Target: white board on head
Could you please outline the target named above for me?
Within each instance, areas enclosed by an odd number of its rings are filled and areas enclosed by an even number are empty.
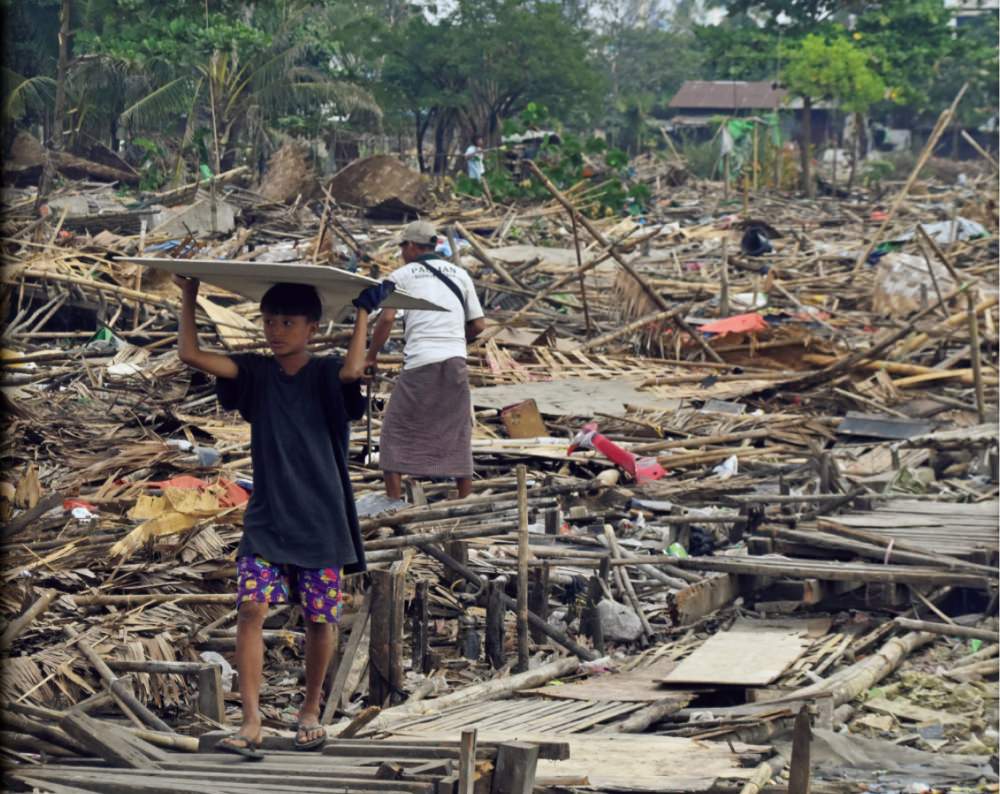
[[[139,257],[120,260],[162,270],[200,280],[258,302],[270,287],[278,283],[308,284],[316,288],[322,302],[325,318],[337,321],[355,298],[365,287],[380,283],[374,279],[332,267],[300,264],[245,262],[217,259],[178,259]],[[386,308],[448,311],[432,302],[412,296],[401,290],[396,290],[381,305]]]

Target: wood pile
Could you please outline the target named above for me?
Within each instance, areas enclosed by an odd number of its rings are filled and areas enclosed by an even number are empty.
[[[380,417],[403,357],[395,334],[374,392],[371,449],[363,422],[351,432],[351,471],[372,572],[351,583],[323,717],[330,739],[322,756],[287,753],[301,685],[303,627],[299,608],[274,608],[265,627],[265,762],[252,768],[211,753],[212,737],[236,718],[234,557],[251,470],[248,426],[218,409],[211,380],[182,366],[175,356],[177,293],[170,281],[116,260],[124,254],[298,262],[384,275],[397,266],[397,224],[365,217],[332,197],[278,203],[236,184],[216,184],[217,195],[241,211],[233,234],[165,237],[124,224],[96,231],[64,210],[35,218],[31,190],[7,191],[3,230],[3,400],[2,569],[4,750],[9,788],[44,791],[250,791],[263,773],[278,778],[271,790],[488,791],[574,790],[760,790],[787,765],[800,776],[804,756],[782,750],[783,733],[814,742],[871,742],[917,754],[936,787],[997,780],[988,762],[997,739],[997,243],[995,219],[980,218],[989,234],[941,244],[928,226],[956,219],[956,206],[996,206],[996,180],[985,172],[961,185],[935,185],[886,208],[865,191],[811,202],[764,191],[726,201],[715,183],[663,179],[645,218],[588,218],[588,183],[557,191],[545,205],[440,202],[433,216],[476,283],[491,323],[469,354],[475,412],[473,496],[458,501],[449,483],[406,481],[407,504],[385,500],[376,463]],[[265,349],[256,305],[207,287],[198,308],[202,337],[221,350]],[[568,451],[571,439],[591,420],[607,439],[669,471],[662,479],[638,483],[595,450]],[[898,288],[878,262],[901,253],[920,274],[907,309],[880,312],[873,295]],[[207,185],[146,197],[146,207],[205,200]],[[315,342],[317,352],[343,348],[350,327],[330,322]],[[772,252],[754,257],[741,243],[751,228],[765,229]],[[69,183],[66,194],[99,189]]]

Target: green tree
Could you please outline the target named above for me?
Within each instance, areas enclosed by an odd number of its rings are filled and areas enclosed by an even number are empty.
[[[417,13],[391,29],[385,26],[376,39],[376,47],[385,54],[381,69],[382,93],[412,121],[421,169],[442,173],[447,172],[448,154],[457,136],[480,135],[497,144],[504,120],[517,114],[533,101],[547,106],[556,117],[597,111],[605,82],[587,48],[588,34],[558,4],[541,0],[460,0],[452,12],[433,21]],[[425,135],[433,130],[434,162],[429,167],[424,151]]]
[[[801,153],[803,190],[812,198],[815,194],[815,186],[812,179],[810,151],[812,106],[815,100],[835,101],[846,112],[864,113],[871,104],[879,100],[885,94],[885,86],[880,77],[870,69],[868,55],[852,45],[846,37],[840,36],[828,39],[817,35],[808,35],[795,47],[789,48],[788,61],[782,72],[783,81],[791,95],[800,97],[803,103],[800,148]]]
[[[87,9],[88,28],[80,43],[98,59],[93,67],[116,67],[121,73],[150,75],[149,81],[134,81],[130,90],[119,96],[118,119],[133,133],[170,131],[181,137],[181,153],[201,138],[213,141],[211,162],[214,168],[230,168],[242,152],[254,163],[281,119],[297,114],[318,114],[328,119],[360,109],[377,114],[379,108],[368,92],[332,73],[328,56],[332,31],[316,28],[317,10],[299,0],[284,0],[259,5],[214,0],[211,6],[189,0],[171,0],[153,5],[132,0],[92,0]],[[183,161],[178,157],[177,177]]]

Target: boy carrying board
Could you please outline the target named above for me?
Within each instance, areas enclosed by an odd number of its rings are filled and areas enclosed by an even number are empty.
[[[237,627],[236,658],[243,716],[241,729],[218,744],[218,750],[260,759],[261,719],[259,700],[263,661],[263,625],[270,604],[298,602],[305,612],[305,696],[299,713],[295,746],[304,751],[322,746],[327,736],[319,721],[322,685],[333,650],[332,624],[339,620],[342,576],[366,570],[363,548],[348,471],[349,422],[363,417],[365,408],[360,386],[365,360],[368,317],[393,290],[391,281],[368,287],[353,301],[357,315],[346,357],[313,356],[307,348],[322,315],[321,301],[313,286],[283,283],[272,286],[260,301],[264,334],[272,355],[253,353],[226,355],[200,349],[196,331],[195,310],[199,281],[175,275],[182,292],[178,351],[181,361],[217,378],[216,392],[222,408],[235,409],[251,424],[251,453],[255,485],[244,515],[244,532],[237,553]]]

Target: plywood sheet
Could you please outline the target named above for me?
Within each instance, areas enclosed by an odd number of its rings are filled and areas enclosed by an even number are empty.
[[[717,633],[711,637],[667,675],[660,679],[665,684],[701,684],[763,686],[773,682],[811,645],[814,638],[823,634],[829,627],[829,620],[739,620],[727,631]]]
[[[379,283],[375,280],[336,268],[314,265],[241,262],[228,260],[151,258],[126,258],[124,261],[185,276],[192,277],[258,302],[265,292],[274,284],[283,282],[313,285],[320,294],[325,316],[329,319],[338,319],[340,314],[365,287]],[[398,289],[383,304],[386,308],[443,311],[447,310],[434,303],[412,296]]]

